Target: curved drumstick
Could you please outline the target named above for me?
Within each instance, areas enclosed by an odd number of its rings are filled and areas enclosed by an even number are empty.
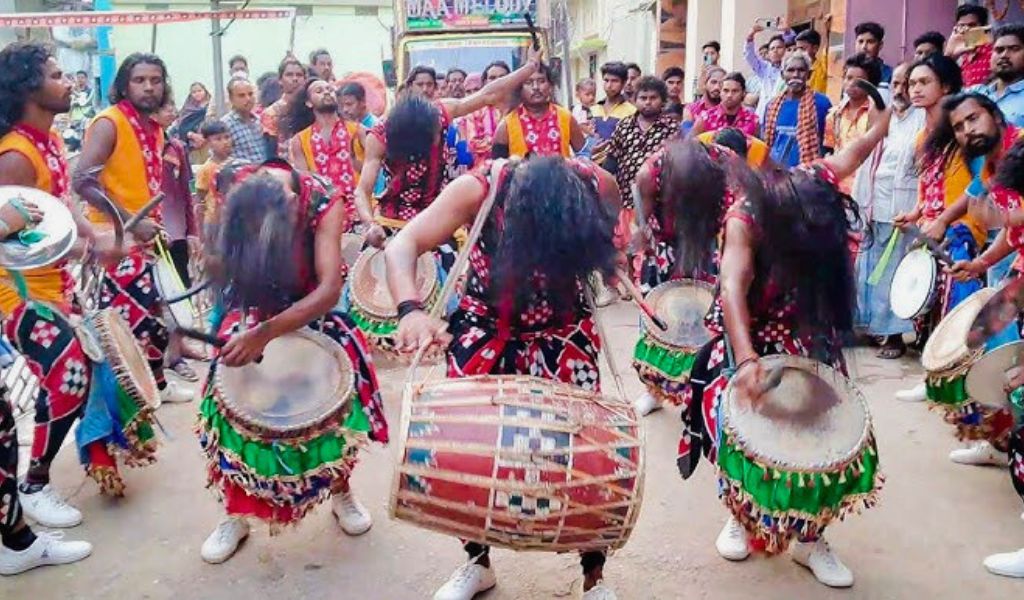
[[[86,171],[75,175],[76,182],[75,189],[79,190],[79,194],[89,204],[106,215],[113,225],[114,229],[116,247],[123,248],[125,226],[123,219],[112,201],[106,194],[98,179],[103,167],[97,166]]]
[[[659,317],[655,313],[643,299],[642,294],[629,277],[620,269],[615,272],[631,296],[634,302],[640,309],[657,327],[663,331],[667,331],[669,326]]]
[[[165,198],[165,194],[161,192],[154,197],[135,214],[124,223],[124,227],[125,231],[132,231],[141,221],[149,216],[153,211]]]

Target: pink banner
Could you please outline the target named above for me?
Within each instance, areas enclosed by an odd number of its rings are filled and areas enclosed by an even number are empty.
[[[232,10],[210,11],[119,11],[32,13],[0,16],[0,27],[24,28],[66,26],[84,27],[122,25],[151,25],[209,19],[216,17],[223,19],[269,19],[292,18],[293,9],[280,9],[278,10]]]

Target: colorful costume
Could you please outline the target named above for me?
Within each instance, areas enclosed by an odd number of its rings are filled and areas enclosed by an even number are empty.
[[[492,147],[494,135],[503,117],[501,109],[491,106],[486,106],[455,121],[460,131],[460,137],[466,140],[470,151],[473,156],[475,164],[480,164],[491,158]]]
[[[358,183],[358,175],[354,166],[354,143],[357,138],[359,125],[353,122],[339,119],[335,124],[328,138],[323,136],[320,128],[314,125],[296,134],[301,142],[302,156],[308,170],[327,178],[334,188],[334,192],[342,198],[345,207],[346,221],[350,227],[358,221],[355,203],[355,189]]]
[[[721,104],[703,113],[703,131],[713,133],[725,128],[736,128],[748,136],[756,136],[759,132],[759,121],[755,112],[741,105],[736,114],[729,116]]]
[[[330,337],[344,349],[354,368],[354,392],[349,413],[343,422],[326,424],[316,436],[301,443],[275,440],[272,435],[257,436],[235,422],[224,406],[221,393],[214,384],[220,357],[212,362],[200,409],[198,432],[200,443],[207,458],[208,486],[215,488],[229,515],[237,517],[251,516],[270,523],[274,532],[277,526],[297,523],[313,507],[345,488],[350,474],[356,463],[358,451],[368,438],[384,444],[389,438],[374,366],[364,338],[346,314],[330,312],[306,326]],[[301,188],[297,196],[296,249],[295,256],[299,257],[299,288],[287,298],[289,302],[297,301],[316,288],[313,242],[322,218],[339,199],[322,181],[310,174],[298,174]],[[226,339],[239,329],[242,313],[228,293],[226,300],[228,311],[219,329],[219,336]],[[258,166],[239,168],[234,181],[239,182],[256,171]],[[253,311],[247,316],[248,324],[255,325],[269,315],[261,315]]]
[[[573,119],[570,111],[553,103],[541,117],[535,117],[523,106],[506,116],[505,121],[508,133],[510,156],[522,158],[529,156],[560,156],[568,158],[572,156],[571,139],[571,124]]]

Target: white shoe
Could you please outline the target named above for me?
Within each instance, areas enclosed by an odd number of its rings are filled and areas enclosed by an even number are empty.
[[[250,529],[248,522],[242,518],[229,517],[222,521],[204,542],[201,549],[201,555],[204,561],[213,564],[223,563],[234,554],[243,540],[249,535]]]
[[[820,538],[815,542],[797,542],[793,545],[791,556],[794,561],[810,569],[817,580],[827,586],[837,588],[849,587],[853,585],[854,579],[852,572],[843,564],[824,539]]]
[[[993,574],[1009,577],[1020,578],[1024,578],[1024,548],[1015,552],[996,554],[986,557],[983,562],[986,569]]]
[[[602,308],[607,307],[619,301],[619,294],[614,290],[608,286],[602,283],[599,288],[594,301],[597,307]]]
[[[191,390],[183,387],[178,387],[173,381],[167,381],[167,385],[164,389],[160,391],[160,399],[161,403],[186,403],[192,401],[195,393]]]
[[[79,525],[83,519],[82,513],[77,509],[71,506],[53,490],[52,486],[48,484],[39,491],[34,493],[26,493],[19,491],[19,498],[25,514],[28,518],[42,526],[52,528],[69,528]]]
[[[731,561],[742,561],[749,557],[750,552],[748,535],[746,531],[734,517],[730,516],[728,520],[716,540],[716,548],[719,554],[724,558]]]
[[[927,400],[926,391],[926,387],[924,383],[923,383],[909,389],[898,391],[895,395],[896,399],[905,402],[921,402]]]
[[[651,413],[664,407],[662,405],[649,391],[646,391],[634,401],[634,405],[635,409],[640,416],[646,416]]]
[[[617,600],[617,597],[613,590],[605,586],[602,581],[582,595],[582,600]]]
[[[41,566],[67,564],[79,561],[89,556],[92,551],[92,545],[84,541],[63,541],[64,532],[38,532],[35,542],[23,551],[15,551],[0,545],[0,575],[14,575]]]
[[[496,585],[496,577],[492,568],[483,566],[475,562],[468,562],[457,569],[448,580],[433,596],[433,600],[471,600],[475,595],[491,589]]]
[[[367,532],[373,525],[370,513],[360,501],[354,497],[353,492],[349,492],[334,495],[332,510],[340,526],[347,535],[358,536]]]
[[[986,466],[998,466],[1002,467],[1008,465],[1008,457],[1007,453],[998,451],[988,441],[979,441],[965,448],[956,449],[950,452],[949,458],[952,462],[965,465]]]

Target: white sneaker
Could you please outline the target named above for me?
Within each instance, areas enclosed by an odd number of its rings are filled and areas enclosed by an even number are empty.
[[[991,555],[985,558],[983,564],[988,571],[994,574],[1009,577],[1020,578],[1024,578],[1024,548],[1015,552],[997,554]]]
[[[79,561],[89,556],[92,551],[92,545],[84,541],[63,541],[64,532],[38,532],[35,542],[23,551],[16,551],[0,545],[0,575],[14,575],[41,566],[67,564]]]
[[[748,535],[746,531],[734,517],[730,516],[728,520],[716,540],[716,548],[719,554],[724,558],[731,561],[742,561],[749,557],[750,552]]]
[[[602,581],[582,595],[582,600],[617,600],[617,597],[613,590],[605,586]]]
[[[160,399],[161,403],[184,403],[191,402],[195,394],[193,390],[182,387],[178,387],[175,382],[167,381],[167,385],[164,389],[160,391]]]
[[[34,493],[26,493],[19,491],[19,498],[25,514],[28,518],[42,526],[52,528],[69,528],[79,525],[83,519],[82,513],[70,505],[53,490],[52,486],[48,484],[39,491]]]
[[[619,294],[614,290],[608,286],[602,283],[599,288],[594,301],[597,307],[602,308],[607,307],[619,301]]]
[[[949,458],[952,462],[965,465],[986,466],[998,466],[1003,467],[1008,464],[1008,457],[1007,453],[998,451],[988,441],[979,441],[965,448],[956,449],[950,452]]]
[[[234,554],[243,540],[249,535],[250,529],[248,522],[243,518],[229,517],[219,523],[217,527],[204,542],[201,549],[201,555],[204,561],[213,564],[223,563]]]
[[[470,600],[476,595],[491,589],[496,585],[496,577],[492,568],[483,566],[475,562],[468,562],[457,569],[448,580],[433,596],[433,600]]]
[[[339,524],[345,533],[351,536],[358,536],[367,532],[373,525],[370,513],[360,501],[354,497],[353,492],[349,492],[334,495],[332,510]]]
[[[853,585],[854,579],[852,572],[845,566],[823,538],[819,538],[816,542],[797,542],[793,545],[791,556],[794,561],[810,569],[817,580],[827,586],[837,588],[849,587]]]
[[[646,416],[651,413],[664,407],[662,405],[649,391],[646,391],[634,401],[634,406],[637,412],[641,416]]]
[[[909,389],[898,391],[895,395],[896,399],[905,402],[921,402],[927,400],[926,391],[926,387],[924,383],[923,383]]]

